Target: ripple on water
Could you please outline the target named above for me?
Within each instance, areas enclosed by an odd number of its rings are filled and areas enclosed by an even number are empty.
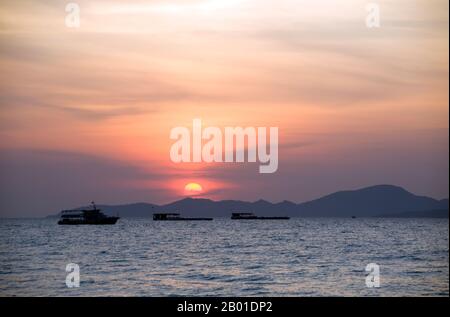
[[[0,220],[0,295],[13,296],[21,295],[40,296],[173,296],[177,295],[254,296],[318,296],[322,295],[369,296],[449,296],[448,220],[424,219],[320,219],[293,219],[283,222],[243,222],[219,219],[206,223],[174,223],[154,222],[150,219],[121,219],[117,225],[100,227],[90,226],[63,227],[56,225],[54,219],[28,220]],[[369,290],[365,287],[365,266],[372,261],[380,265],[383,283],[381,289]],[[65,266],[71,262],[80,264],[81,286],[77,289],[68,289],[65,285]]]

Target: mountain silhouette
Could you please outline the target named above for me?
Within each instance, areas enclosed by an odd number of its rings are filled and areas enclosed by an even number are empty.
[[[260,216],[320,217],[375,217],[379,216],[394,217],[448,217],[448,199],[438,200],[428,197],[415,195],[398,186],[388,185],[378,185],[355,190],[339,191],[317,199],[298,204],[288,201],[273,203],[263,200],[252,202],[233,200],[214,201],[209,199],[199,198],[186,198],[164,205],[160,205],[145,203],[139,203],[123,205],[97,205],[106,213],[112,215],[118,214],[122,217],[148,217],[157,212],[177,212],[187,217],[229,217],[232,212],[253,212]]]
[[[378,185],[357,190],[349,191],[340,191],[312,201],[300,204],[300,212],[302,216],[341,216],[348,217],[353,215],[363,217],[374,216],[384,214],[399,214],[404,212],[429,210],[438,209],[445,209],[441,202],[432,198],[415,195],[400,187],[389,185]],[[448,200],[446,208],[448,210]]]

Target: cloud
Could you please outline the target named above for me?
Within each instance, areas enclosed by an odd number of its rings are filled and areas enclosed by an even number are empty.
[[[208,194],[225,197],[246,199],[299,200],[316,197],[325,192],[388,181],[428,195],[439,195],[448,188],[448,177],[442,164],[448,156],[448,145],[429,137],[419,144],[413,143],[422,136],[422,129],[448,128],[448,0],[416,0],[380,1],[382,12],[382,28],[370,31],[364,25],[366,0],[333,1],[288,0],[284,1],[262,0],[238,1],[205,14],[195,4],[211,3],[207,0],[177,1],[132,1],[129,9],[122,10],[123,1],[81,1],[81,29],[69,29],[64,25],[65,3],[58,1],[2,1],[0,12],[0,118],[1,147],[20,147],[28,150],[4,153],[0,161],[3,175],[1,185],[2,211],[43,214],[65,207],[77,206],[93,199],[110,203],[132,201],[168,202],[175,196],[174,188],[166,188],[165,182],[181,188],[178,181],[197,177],[223,187],[212,187]],[[204,168],[188,167],[183,170],[167,166],[166,137],[171,127],[192,121],[195,116],[218,125],[276,126],[290,134],[280,142],[280,165],[276,175],[262,176],[257,171],[258,164],[209,165]],[[98,157],[97,149],[123,154],[124,162]],[[146,169],[135,163],[134,157],[155,159]],[[441,138],[449,132],[441,130],[434,136]],[[53,151],[47,149],[69,149],[74,153]],[[154,11],[162,4],[170,7]],[[412,131],[409,139],[402,131]]]
[[[70,152],[39,150],[10,150],[2,149],[0,157],[0,172],[2,176],[0,180],[0,203],[1,216],[44,216],[61,209],[83,205],[92,200],[109,203],[118,203],[142,201],[155,202],[166,201],[171,194],[164,191],[162,187],[133,185],[142,182],[162,182],[171,176],[160,169],[155,168],[150,171],[135,164],[117,161],[99,156]]]

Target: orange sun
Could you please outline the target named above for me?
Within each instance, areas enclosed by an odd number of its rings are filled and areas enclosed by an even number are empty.
[[[188,183],[185,187],[184,189],[187,194],[198,194],[202,192],[202,190],[203,190],[201,185],[197,183]]]

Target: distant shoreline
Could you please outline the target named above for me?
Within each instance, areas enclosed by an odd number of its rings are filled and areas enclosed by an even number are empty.
[[[273,203],[262,199],[252,202],[236,200],[221,200],[217,201],[203,198],[186,198],[163,205],[147,203],[136,203],[124,205],[98,205],[107,215],[125,217],[151,217],[153,213],[180,213],[187,217],[210,217],[215,218],[230,217],[232,212],[252,212],[262,217],[267,216],[305,217],[370,218],[374,217],[403,218],[410,217],[427,218],[448,218],[448,199],[439,200],[432,198],[413,194],[400,187],[391,185],[378,185],[355,190],[339,191],[314,200],[296,204],[287,200],[277,203]],[[58,216],[59,212],[55,212],[52,216]]]

